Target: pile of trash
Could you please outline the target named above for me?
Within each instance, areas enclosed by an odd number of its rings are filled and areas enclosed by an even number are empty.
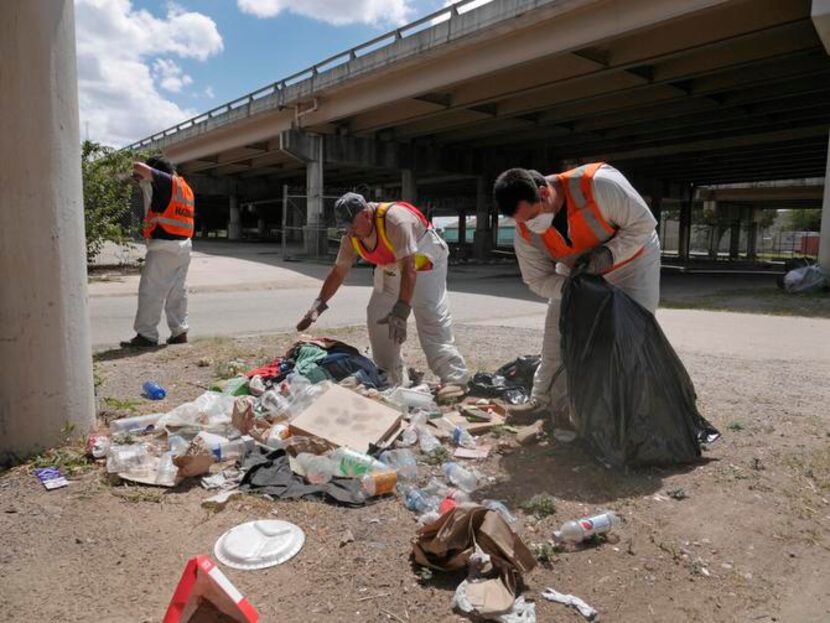
[[[457,589],[453,605],[461,612],[500,621],[535,622],[535,605],[522,597],[522,575],[535,567],[536,559],[512,529],[517,519],[499,499],[473,499],[484,486],[494,481],[465,461],[487,458],[493,448],[479,436],[498,427],[519,432],[506,424],[504,403],[490,398],[468,396],[457,386],[389,387],[383,374],[353,347],[333,340],[305,338],[268,365],[244,372],[239,366],[228,367],[228,372],[240,372],[169,412],[124,418],[111,422],[109,434],[91,434],[88,449],[114,478],[170,488],[194,477],[211,493],[202,506],[219,511],[235,496],[250,492],[271,499],[315,499],[348,507],[364,506],[384,496],[396,496],[414,515],[419,526],[411,554],[416,565],[449,572],[468,568],[468,577]],[[224,564],[241,569],[257,569],[287,561],[302,548],[305,538],[299,526],[268,519],[235,526],[216,542],[215,557]],[[539,359],[524,357],[499,369],[497,384],[526,395]],[[164,398],[164,389],[150,382],[144,387],[147,398]]]

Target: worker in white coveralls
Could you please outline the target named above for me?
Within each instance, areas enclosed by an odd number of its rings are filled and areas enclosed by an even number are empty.
[[[466,386],[469,375],[465,362],[454,342],[446,285],[448,247],[419,210],[406,202],[368,203],[360,194],[348,193],[337,199],[335,213],[339,226],[345,230],[335,263],[325,280],[314,304],[296,327],[303,331],[323,312],[359,257],[374,265],[374,288],[367,307],[367,324],[373,359],[376,365],[386,372],[391,383],[408,385],[409,378],[401,356],[401,346],[407,338],[407,320],[413,311],[419,340],[430,368],[442,383],[452,386]]]
[[[158,325],[164,308],[170,333],[167,344],[187,343],[187,297],[185,281],[190,263],[194,225],[195,208],[193,191],[184,179],[176,174],[174,167],[165,157],[149,157],[145,163],[137,162],[133,163],[133,176],[142,190],[145,214],[143,232],[147,248],[139,285],[138,306],[134,322],[135,338],[120,343],[122,347],[154,347],[159,343]]]
[[[494,186],[494,199],[501,212],[516,221],[514,245],[523,280],[533,292],[549,301],[540,364],[536,372],[530,402],[511,408],[512,412],[548,412],[559,425],[566,425],[570,413],[565,372],[558,374],[561,364],[559,320],[562,288],[571,270],[577,266],[589,273],[601,275],[653,314],[659,304],[660,248],[655,219],[643,199],[619,171],[605,163],[591,163],[562,173],[545,176],[536,171],[516,168],[505,171],[497,179]]]

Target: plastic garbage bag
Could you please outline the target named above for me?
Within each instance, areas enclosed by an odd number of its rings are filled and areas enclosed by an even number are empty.
[[[191,430],[194,434],[202,430],[220,434],[225,433],[231,425],[231,418],[234,406],[235,396],[209,391],[199,396],[193,401],[180,405],[161,417],[156,424],[156,429],[180,429]]]
[[[700,457],[702,444],[714,442],[721,434],[698,412],[693,384],[685,368],[663,333],[654,316],[620,290],[609,284],[601,277],[583,274],[570,278],[564,287],[560,321],[563,361],[568,374],[568,392],[572,403],[576,429],[591,453],[602,462],[614,466],[638,466],[688,463]]]
[[[541,361],[541,355],[524,355],[504,365],[496,371],[496,374],[503,376],[507,381],[521,386],[529,392],[532,388],[535,373]]]
[[[830,283],[828,276],[819,265],[814,264],[797,268],[788,272],[784,278],[784,288],[787,292],[794,293],[804,293],[820,291]]]
[[[469,395],[491,398],[500,398],[512,405],[522,404],[528,401],[530,396],[535,372],[539,365],[541,357],[537,355],[524,355],[502,366],[494,373],[476,373],[469,384]]]

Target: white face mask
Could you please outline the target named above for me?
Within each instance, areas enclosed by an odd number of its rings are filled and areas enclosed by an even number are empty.
[[[543,234],[547,229],[551,227],[554,216],[551,212],[543,212],[533,218],[528,220],[525,224],[532,233]]]

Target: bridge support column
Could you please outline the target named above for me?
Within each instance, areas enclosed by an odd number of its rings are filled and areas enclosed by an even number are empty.
[[[741,222],[742,208],[734,206],[729,210],[732,217],[730,225],[730,232],[729,255],[730,259],[735,259],[739,258],[740,244]]]
[[[691,227],[692,203],[692,196],[690,192],[688,200],[683,202],[680,209],[678,249],[680,259],[689,259],[690,251]]]
[[[324,218],[323,192],[324,184],[324,136],[308,134],[311,159],[306,163],[306,225],[304,229],[304,247],[306,255],[314,257],[319,257],[326,254],[326,234]]]
[[[823,203],[820,232],[819,252],[818,259],[819,263],[826,271],[830,272],[830,151],[828,151],[823,196]]]
[[[757,245],[759,226],[758,220],[760,212],[758,208],[750,206],[749,211],[747,239],[747,260],[757,260]]]
[[[6,0],[0,4],[0,56],[3,60],[3,87],[0,91],[0,161],[4,170],[0,174],[0,280],[3,290],[0,305],[0,464],[7,464],[62,442],[70,432],[73,437],[83,436],[93,427],[95,415],[92,365],[87,302],[87,280],[82,189],[73,1],[32,2],[28,0]]]
[[[238,196],[234,194],[229,196],[229,211],[228,234],[228,240],[241,240],[241,221]]]
[[[492,250],[493,240],[493,234],[491,226],[490,203],[488,194],[487,181],[483,175],[476,178],[476,227],[474,235],[474,255],[476,259],[482,260],[489,256]]]
[[[417,200],[417,187],[414,173],[412,169],[405,168],[401,170],[401,184],[402,188],[401,195],[401,200],[410,203],[415,204]]]

